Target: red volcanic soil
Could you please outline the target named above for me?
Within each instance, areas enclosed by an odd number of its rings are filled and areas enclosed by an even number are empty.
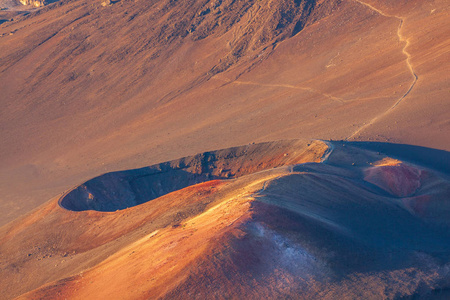
[[[218,203],[244,193],[262,180],[258,177],[271,178],[285,172],[286,166],[280,170],[272,168],[309,161],[318,162],[327,148],[323,142],[283,141],[282,142],[251,145],[206,153],[140,169],[103,175],[69,191],[59,198],[55,198],[32,213],[1,228],[0,237],[0,251],[3,263],[2,274],[7,274],[0,281],[0,287],[3,292],[2,297],[16,296],[51,281],[67,277],[92,267],[119,250],[157,230],[182,227],[183,222],[200,214]],[[139,203],[127,202],[127,194],[123,192],[125,185],[116,184],[130,177],[144,179],[142,172],[154,173],[143,181],[138,192],[148,195],[148,199]],[[85,205],[88,201],[97,202],[111,202],[119,206],[111,212],[95,211],[95,204],[82,210],[76,201]],[[144,189],[151,190],[165,181],[167,187],[173,186],[172,192],[165,190],[155,199]],[[229,184],[218,179],[190,186],[196,182],[182,179],[190,177],[180,172],[180,166],[184,173],[192,175],[199,182],[216,178],[230,178]],[[254,172],[257,179],[252,179],[230,180]],[[79,188],[85,191],[84,186],[91,193],[78,193]],[[268,170],[259,176],[258,171]],[[180,186],[180,180],[187,185]]]
[[[379,165],[369,169],[366,173],[365,180],[374,184],[395,196],[400,197],[404,197],[412,195],[420,188],[421,182],[422,172],[420,169],[414,168],[396,161],[392,162],[381,162]]]
[[[420,297],[433,290],[449,288],[449,174],[450,126],[449,117],[450,5],[447,0],[422,1],[354,0],[251,0],[139,1],[61,0],[37,9],[22,7],[14,0],[0,0],[0,75],[0,298],[193,298],[316,298],[320,299]]]
[[[0,137],[0,157],[1,223],[5,224],[74,185],[106,172],[139,167],[207,151],[258,142],[297,138],[373,140],[405,143],[446,150],[450,149],[448,108],[448,0],[395,2],[378,0],[356,1],[255,1],[116,1],[103,7],[101,1],[85,0],[55,2],[39,10],[0,25]]]
[[[268,298],[291,297],[305,299],[368,298],[423,295],[437,289],[448,288],[449,227],[448,216],[450,184],[447,174],[390,158],[383,154],[354,147],[346,143],[314,142],[307,148],[303,142],[288,141],[232,148],[207,153],[215,158],[205,162],[206,153],[150,167],[148,169],[171,167],[150,177],[156,183],[168,173],[177,172],[180,163],[186,163],[186,172],[195,174],[200,159],[207,174],[217,174],[226,165],[232,170],[244,169],[243,173],[236,172],[227,179],[213,180],[184,187],[138,205],[112,212],[89,210],[75,212],[60,206],[68,196],[73,204],[99,198],[100,187],[124,177],[139,174],[142,169],[114,173],[91,180],[84,184],[94,197],[81,193],[71,194],[75,189],[53,200],[27,216],[1,228],[2,279],[0,284],[5,298],[35,299],[50,298],[84,299],[89,298],[139,299],[158,298]],[[427,174],[421,177],[413,196],[392,194],[394,184],[410,180],[408,172]],[[116,185],[107,190],[123,200],[122,186]]]

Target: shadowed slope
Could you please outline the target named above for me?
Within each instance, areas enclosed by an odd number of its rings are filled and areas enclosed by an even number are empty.
[[[217,166],[228,166],[235,178],[224,181],[214,180],[186,187],[137,206],[116,212],[68,211],[58,206],[56,200],[20,221],[2,228],[1,253],[10,262],[3,268],[9,271],[10,280],[19,276],[26,279],[26,286],[2,285],[6,295],[18,295],[34,289],[20,298],[27,299],[54,297],[73,299],[98,298],[124,298],[143,299],[152,298],[183,299],[195,297],[210,298],[269,298],[290,297],[303,299],[372,298],[381,296],[390,298],[427,293],[434,289],[448,287],[450,252],[448,212],[450,208],[450,183],[444,174],[380,154],[339,142],[316,143],[307,148],[300,142],[279,142],[208,152],[218,158],[228,153],[228,160],[210,160],[212,168],[202,168],[206,174],[218,174]],[[204,154],[159,165],[174,166],[182,161],[194,168]],[[410,186],[407,192],[403,193],[403,186]],[[23,249],[33,249],[27,255]]]
[[[402,144],[396,144],[376,142],[349,142],[348,144],[352,146],[371,150],[372,151],[381,152],[388,156],[401,158],[415,163],[416,164],[427,166],[446,174],[450,174],[450,153],[447,151],[417,146]]]

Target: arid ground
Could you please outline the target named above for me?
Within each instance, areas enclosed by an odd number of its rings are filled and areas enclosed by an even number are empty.
[[[31,1],[0,0],[0,267],[0,298],[47,299],[249,298],[340,299],[384,299],[430,297],[446,299],[450,283],[450,74],[450,3],[446,0],[246,0],[126,0],[112,1],[90,0]]]

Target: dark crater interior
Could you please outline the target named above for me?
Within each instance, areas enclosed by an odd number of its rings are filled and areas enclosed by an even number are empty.
[[[109,212],[123,209],[138,205],[180,189],[203,182],[216,179],[230,179],[263,170],[285,165],[300,163],[304,157],[315,150],[302,141],[279,141],[269,143],[255,144],[204,153],[138,169],[107,173],[92,179],[74,188],[60,199],[59,203],[63,208],[74,211],[92,210]]]

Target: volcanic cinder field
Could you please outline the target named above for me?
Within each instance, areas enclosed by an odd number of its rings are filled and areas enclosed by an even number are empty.
[[[450,299],[450,2],[446,0],[137,0],[0,0],[0,299]]]

